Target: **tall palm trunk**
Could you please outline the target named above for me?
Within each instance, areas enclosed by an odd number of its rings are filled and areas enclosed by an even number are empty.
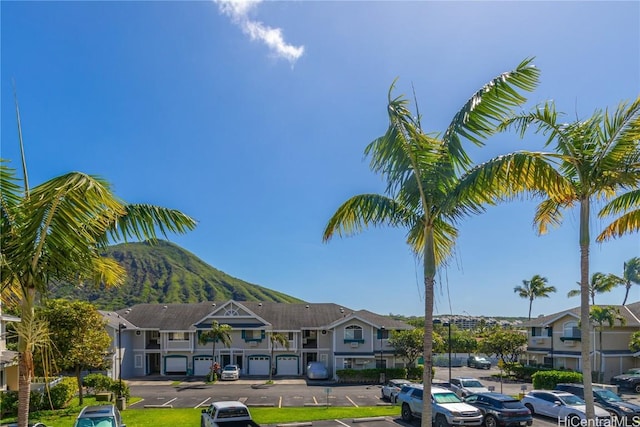
[[[579,238],[580,242],[580,284],[581,292],[580,296],[581,300],[580,312],[581,332],[581,355],[584,390],[584,399],[586,403],[586,414],[587,420],[595,420],[594,401],[592,387],[592,364],[590,354],[591,343],[590,334],[589,273],[589,262],[590,240],[589,229],[590,209],[588,197],[583,197],[580,202],[580,234]]]
[[[26,291],[21,302],[21,314],[22,318],[21,322],[25,325],[25,330],[19,334],[18,340],[19,362],[18,367],[19,371],[18,410],[18,427],[28,427],[31,384],[33,372],[33,334],[31,331],[35,314],[34,304],[35,298],[35,288],[26,286]]]
[[[432,376],[433,324],[434,289],[436,266],[434,247],[434,243],[433,228],[426,224],[425,229],[424,266],[425,304],[424,337],[423,366],[423,403],[421,423],[421,427],[432,427],[432,414],[431,391]]]
[[[78,393],[79,405],[83,405],[83,397],[84,397],[82,380],[81,373],[81,367],[78,363],[75,368],[75,372],[77,381],[78,389]],[[118,397],[120,396],[119,394]]]
[[[534,297],[532,296],[530,299],[529,310],[528,315],[528,319],[530,322],[531,318],[532,305]]]

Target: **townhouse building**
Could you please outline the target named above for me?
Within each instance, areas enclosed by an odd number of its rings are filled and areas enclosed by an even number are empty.
[[[406,362],[396,355],[388,340],[391,331],[413,329],[409,324],[364,310],[354,310],[331,303],[305,303],[299,304],[229,300],[225,302],[208,302],[189,304],[141,304],[115,312],[103,312],[113,343],[111,375],[116,378],[121,374],[123,379],[152,375],[186,375],[203,376],[208,374],[213,363],[239,365],[243,376],[268,376],[271,369],[275,376],[304,376],[306,365],[312,361],[322,361],[333,377],[338,369],[358,369],[394,367],[404,367]],[[214,321],[231,326],[231,343],[229,347],[217,342],[200,343],[199,335],[210,329]],[[276,333],[286,336],[288,347],[273,343],[269,336]]]
[[[527,323],[528,341],[525,356],[525,363],[532,365],[544,365],[559,369],[565,369],[577,371],[582,371],[580,307],[570,309],[553,314],[536,318]],[[592,371],[600,374],[599,380],[608,383],[612,377],[634,367],[640,367],[640,352],[633,353],[629,348],[629,342],[633,333],[640,331],[640,301],[632,304],[613,306],[620,311],[621,316],[624,320],[624,325],[617,322],[611,327],[606,323],[601,327],[597,325],[590,325],[591,357]],[[600,343],[600,331],[603,339]]]
[[[19,322],[21,318],[2,313],[2,303],[0,300],[0,391],[13,390],[18,390],[18,353],[15,351],[8,350],[6,345],[7,331],[6,325],[10,322]]]

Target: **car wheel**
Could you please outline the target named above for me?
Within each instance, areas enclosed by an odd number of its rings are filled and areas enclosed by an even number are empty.
[[[640,393],[640,383],[636,383],[638,384],[635,384],[634,389],[635,393]]]
[[[434,422],[434,427],[449,427],[449,425],[444,415],[440,414],[439,413],[436,417],[435,424]]]
[[[403,403],[401,412],[401,416],[404,421],[410,422],[413,418],[413,416],[410,408],[408,404],[407,403]]]
[[[525,405],[524,406],[528,408],[531,413],[532,416],[535,415],[535,411],[534,410],[533,405],[532,405],[529,403],[525,403]]]
[[[397,402],[396,396],[395,395],[391,395],[389,400],[390,400],[391,403],[394,404]]]
[[[204,418],[202,416],[201,418],[201,427],[206,427],[205,424]]]
[[[485,417],[484,422],[485,426],[488,427],[497,427],[498,423],[496,418],[492,415],[488,414]]]

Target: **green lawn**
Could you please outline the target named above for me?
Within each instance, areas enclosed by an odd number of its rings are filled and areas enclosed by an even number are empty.
[[[399,416],[400,410],[398,406],[354,407],[323,407],[316,407],[258,408],[250,408],[254,420],[259,424],[270,424],[331,419],[344,419],[379,416]],[[128,427],[160,427],[197,426],[200,422],[201,409],[182,408],[178,409],[128,409],[122,412],[123,420]],[[65,410],[53,411],[45,411],[33,414],[30,422],[40,421],[50,427],[71,427],[75,418],[82,407],[76,405]],[[15,419],[2,419],[0,424],[15,422]],[[94,399],[85,399],[85,404],[95,404]]]

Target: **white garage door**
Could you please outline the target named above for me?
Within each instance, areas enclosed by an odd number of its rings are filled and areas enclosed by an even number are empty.
[[[268,356],[250,356],[248,360],[249,364],[248,375],[269,375],[269,370],[270,362]]]
[[[165,374],[186,374],[187,368],[187,356],[171,357],[167,356],[169,357],[165,357]]]
[[[212,360],[211,356],[198,356],[193,358],[194,368],[194,376],[205,376],[209,374],[212,364]]]
[[[277,369],[276,371],[277,375],[298,375],[298,356],[278,356],[277,359]]]

